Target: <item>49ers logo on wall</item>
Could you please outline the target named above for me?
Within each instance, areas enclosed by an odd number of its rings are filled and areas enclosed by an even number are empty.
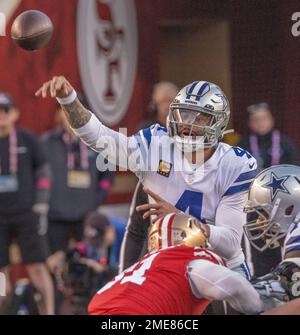
[[[103,122],[111,126],[117,124],[122,118],[126,112],[128,107],[134,86],[137,64],[137,24],[134,0],[79,0],[78,5],[77,30],[77,43],[80,73],[84,92],[92,109]]]

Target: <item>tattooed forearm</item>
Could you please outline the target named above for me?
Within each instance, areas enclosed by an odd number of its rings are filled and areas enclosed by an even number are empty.
[[[92,115],[91,112],[86,109],[80,102],[77,98],[73,103],[60,106],[62,107],[69,122],[71,127],[75,129],[79,128],[85,125],[90,119]]]

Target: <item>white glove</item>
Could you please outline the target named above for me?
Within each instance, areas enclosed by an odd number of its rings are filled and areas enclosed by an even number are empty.
[[[259,294],[264,304],[264,310],[265,310],[279,306],[290,300],[286,291],[282,286],[280,276],[276,275],[272,273],[266,275],[258,278],[251,283]]]

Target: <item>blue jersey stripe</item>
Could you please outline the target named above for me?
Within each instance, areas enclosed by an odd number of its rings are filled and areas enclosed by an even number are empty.
[[[150,146],[152,134],[151,133],[151,129],[149,128],[145,128],[147,129],[143,129],[142,132],[147,142],[148,146],[149,149]]]
[[[139,148],[141,151],[142,157],[144,161],[145,162],[146,162],[147,156],[147,152],[145,148],[145,146],[143,142],[140,134],[135,134],[134,137],[136,140],[138,144]]]
[[[162,131],[166,133],[167,133],[167,128],[166,127],[158,126],[157,129],[158,131]]]
[[[293,251],[299,251],[300,249],[300,245],[297,245],[286,249],[285,254],[286,254]]]
[[[292,237],[284,244],[286,245],[290,245],[296,243],[300,243],[300,236],[294,236],[296,237]]]
[[[250,281],[252,277],[247,263],[245,260],[241,265],[241,266],[244,271],[246,275],[247,280]]]
[[[234,181],[236,182],[245,181],[251,179],[252,179],[257,176],[258,170],[256,169],[251,171],[250,171],[240,174],[240,176]]]
[[[223,196],[233,195],[234,194],[244,191],[248,190],[251,184],[251,182],[247,182],[249,183],[245,183],[240,185],[235,186],[231,186],[225,193]]]

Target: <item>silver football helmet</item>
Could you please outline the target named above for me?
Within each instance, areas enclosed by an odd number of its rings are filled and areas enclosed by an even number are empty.
[[[204,148],[209,148],[215,146],[222,137],[228,124],[230,113],[229,103],[225,95],[219,87],[213,83],[202,81],[196,81],[181,89],[177,96],[171,104],[167,121],[168,135],[174,138],[175,142],[183,150],[195,151]]]
[[[278,241],[285,236],[291,224],[300,220],[300,167],[289,165],[277,165],[266,169],[259,173],[253,181],[249,189],[248,200],[245,206],[244,210],[247,214],[247,222],[244,226],[244,230],[249,241],[257,250],[262,251],[268,248],[273,248],[278,246]]]

